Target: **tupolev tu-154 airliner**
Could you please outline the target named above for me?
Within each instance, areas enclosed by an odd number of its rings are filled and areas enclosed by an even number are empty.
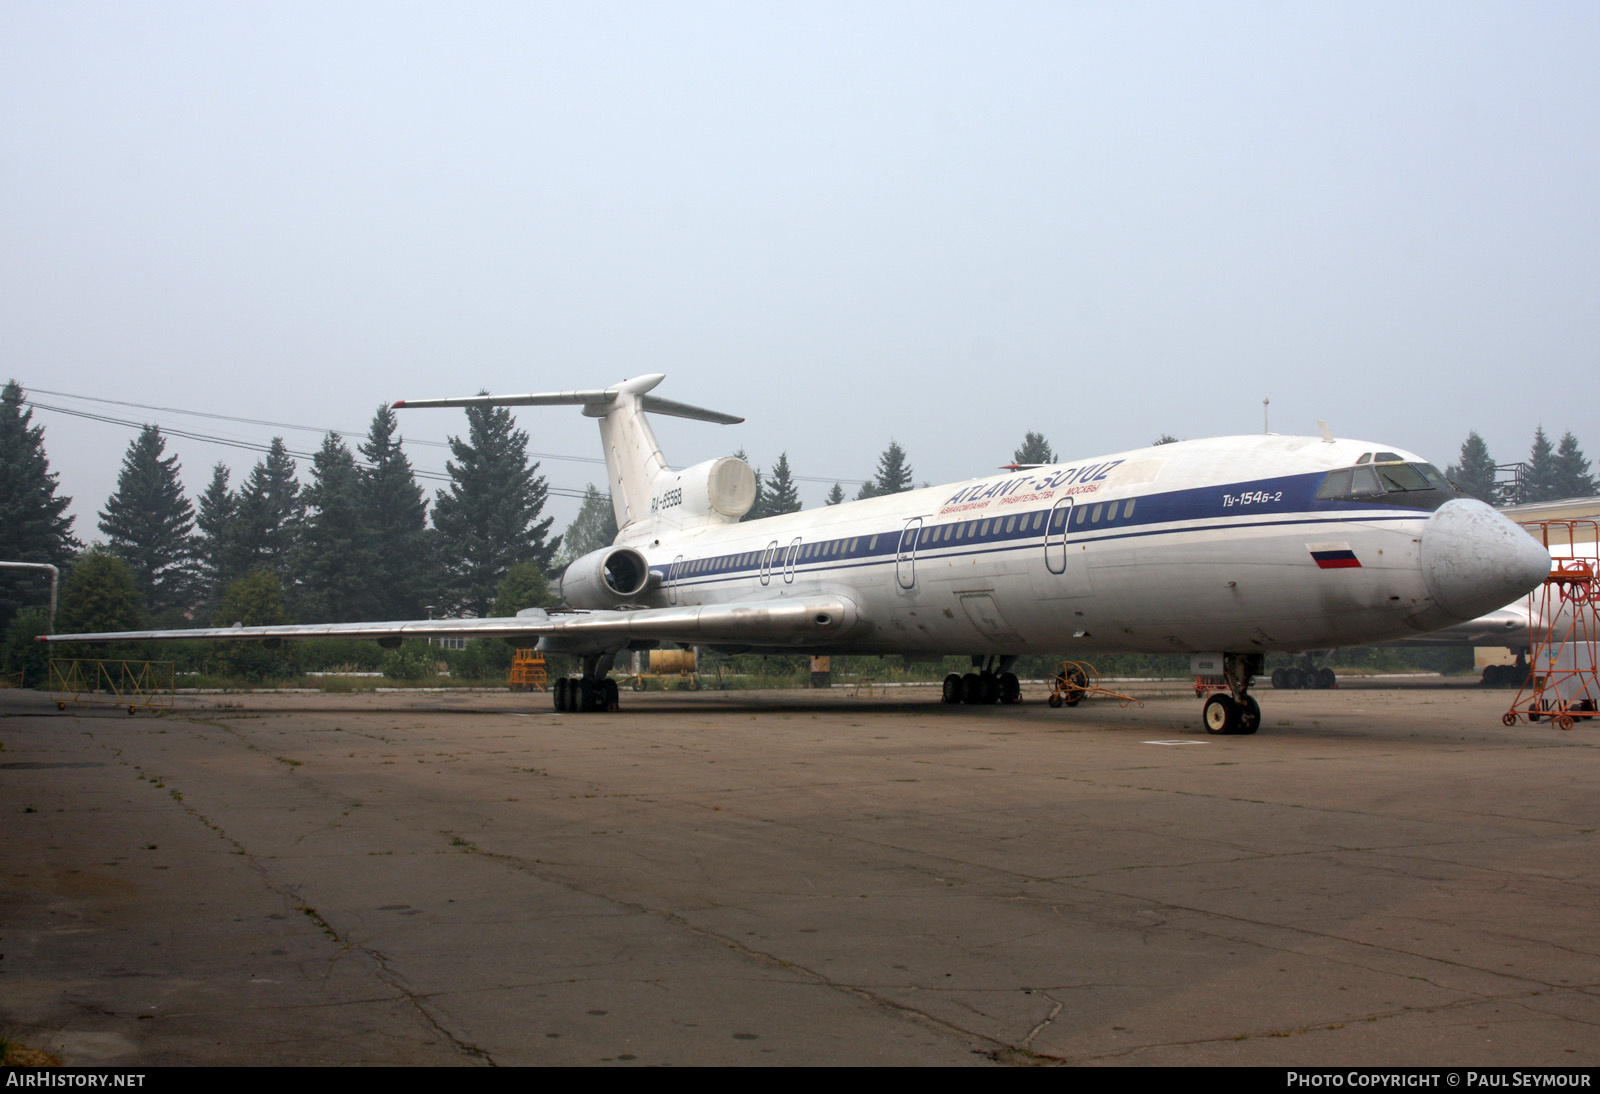
[[[1461,496],[1426,460],[1396,447],[1332,437],[1253,436],[1181,441],[740,523],[756,497],[753,470],[739,458],[718,458],[676,471],[667,465],[646,415],[652,412],[729,425],[743,419],[652,395],[664,376],[652,373],[597,390],[396,402],[395,408],[576,405],[599,421],[618,533],[612,545],[573,561],[559,583],[568,610],[527,609],[516,617],[50,635],[49,642],[207,638],[266,641],[315,637],[369,637],[391,646],[408,636],[494,636],[581,658],[582,673],[553,686],[557,711],[615,709],[618,689],[608,673],[617,654],[666,642],[732,652],[841,654],[970,655],[974,671],[947,677],[942,698],[950,703],[1016,702],[1021,689],[1011,667],[1019,655],[1109,651],[1185,653],[1215,660],[1228,688],[1207,698],[1203,719],[1210,733],[1253,734],[1262,715],[1250,690],[1268,652],[1314,650],[1403,639],[1476,619],[1528,592],[1549,574],[1549,554],[1519,527],[1483,503]]]

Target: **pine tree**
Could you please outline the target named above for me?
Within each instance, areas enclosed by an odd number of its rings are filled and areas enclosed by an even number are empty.
[[[877,472],[873,479],[864,484],[858,494],[858,500],[903,492],[912,488],[913,472],[906,462],[905,451],[892,438],[889,446],[881,455]]]
[[[1160,446],[1168,444],[1175,443],[1181,439],[1169,433],[1163,433],[1157,439],[1152,442],[1152,446]]]
[[[1495,487],[1496,475],[1495,465],[1481,436],[1472,430],[1463,443],[1460,452],[1460,463],[1447,468],[1446,475],[1464,494],[1490,504],[1496,504],[1498,500]]]
[[[780,455],[766,486],[766,503],[768,515],[778,515],[800,511],[802,507],[785,452]]]
[[[1528,464],[1522,480],[1522,492],[1518,502],[1524,504],[1554,500],[1560,497],[1554,450],[1541,425],[1537,429]]]
[[[754,499],[750,508],[739,520],[746,521],[761,519],[771,515],[768,504],[768,498],[761,470],[750,463],[749,458],[742,447],[733,456],[751,467],[755,481]]]
[[[437,555],[435,537],[427,528],[426,501],[396,434],[396,417],[386,404],[376,411],[366,441],[358,448],[367,465],[358,474],[362,519],[372,539],[370,595],[372,618],[382,620],[422,618],[437,582],[434,571]]]
[[[209,605],[218,605],[227,586],[242,576],[235,525],[238,498],[229,488],[229,469],[220,462],[214,466],[211,482],[200,497],[195,520],[197,569],[205,602]]]
[[[358,474],[353,455],[337,433],[329,433],[312,463],[312,482],[300,496],[305,508],[294,568],[298,584],[298,614],[303,618],[337,623],[370,620],[376,615],[372,594],[375,562],[371,532],[363,517]]]
[[[845,499],[844,493],[841,484],[836,482],[830,490],[825,500],[825,504],[829,506],[841,504]]]
[[[1560,441],[1555,452],[1555,476],[1556,496],[1560,498],[1584,498],[1593,496],[1596,491],[1596,483],[1590,472],[1590,462],[1583,454],[1573,433],[1567,430]]]
[[[169,620],[194,606],[197,584],[193,554],[194,510],[181,485],[178,456],[165,456],[165,441],[158,427],[148,424],[130,445],[118,479],[116,492],[109,498],[98,522],[110,548],[129,564],[149,617]]]
[[[59,477],[50,471],[43,444],[44,427],[31,425],[31,408],[25,408],[23,390],[12,380],[0,392],[0,560],[52,564],[64,568],[80,544],[71,534],[72,517],[65,515],[71,498],[55,496]],[[49,577],[45,571],[0,570],[0,633],[8,625],[13,615],[23,606],[47,606]]]
[[[609,496],[600,492],[593,484],[586,486],[584,497],[577,515],[563,536],[563,554],[567,564],[591,552],[610,546],[616,538],[617,530],[614,509]]]
[[[239,491],[233,524],[239,570],[248,573],[262,567],[272,568],[283,579],[291,573],[291,559],[298,541],[303,512],[295,461],[288,453],[281,437],[274,437],[265,459],[256,464]]]
[[[447,463],[451,486],[439,492],[435,505],[435,520],[442,542],[451,601],[481,617],[487,615],[497,587],[515,562],[534,562],[542,569],[549,568],[561,537],[547,538],[553,518],[539,520],[547,495],[546,482],[527,461],[528,434],[515,428],[511,413],[503,407],[467,407],[468,439],[450,438],[453,459]]]
[[[1056,462],[1056,458],[1045,438],[1041,433],[1027,432],[1023,443],[1014,453],[1014,462],[1023,465],[1048,465]]]

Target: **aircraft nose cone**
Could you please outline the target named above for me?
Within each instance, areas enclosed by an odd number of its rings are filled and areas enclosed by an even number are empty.
[[[1445,503],[1427,522],[1422,537],[1421,557],[1425,579],[1439,606],[1465,622],[1504,606],[1541,584],[1551,568],[1548,551],[1518,526],[1482,502],[1459,498]]]

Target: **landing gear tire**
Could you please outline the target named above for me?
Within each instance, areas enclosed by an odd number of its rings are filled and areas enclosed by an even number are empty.
[[[1236,726],[1233,732],[1238,735],[1252,735],[1258,730],[1261,720],[1261,711],[1258,703],[1253,697],[1247,696],[1238,703],[1238,718]]]
[[[966,705],[977,705],[981,699],[981,682],[978,673],[967,673],[961,677],[961,702]]]
[[[1000,691],[1000,702],[1007,705],[1021,702],[1021,694],[1020,681],[1014,673],[1006,672],[999,675],[998,680]]]
[[[1314,687],[1321,690],[1333,689],[1336,685],[1337,679],[1335,672],[1330,668],[1325,666],[1314,671]]]
[[[998,678],[992,673],[986,672],[979,675],[980,685],[980,695],[979,702],[985,705],[991,705],[999,701],[1001,696],[1001,688]]]
[[[555,682],[552,690],[553,698],[553,705],[556,712],[561,713],[567,712],[570,708],[570,689],[571,681],[565,677],[560,677]]]
[[[958,704],[962,702],[963,686],[963,677],[959,674],[951,673],[943,680],[942,702],[946,704]]]
[[[1203,718],[1207,732],[1212,735],[1231,735],[1236,732],[1240,719],[1239,706],[1231,696],[1223,693],[1216,693],[1208,698],[1203,709]]]
[[[1284,670],[1284,685],[1287,689],[1294,690],[1304,689],[1307,685],[1306,672],[1296,666]]]
[[[598,712],[605,709],[605,690],[603,681],[591,680],[584,680],[580,682],[581,690],[581,709],[587,713]]]
[[[1286,674],[1286,670],[1282,668],[1278,668],[1273,671],[1271,675],[1271,684],[1274,689],[1282,689],[1286,688],[1286,684],[1285,680]]]
[[[608,678],[601,682],[601,686],[604,703],[604,709],[608,711],[617,711],[620,706],[619,686],[615,680]]]

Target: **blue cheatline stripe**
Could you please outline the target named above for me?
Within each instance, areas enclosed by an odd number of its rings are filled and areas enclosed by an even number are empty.
[[[1246,528],[1318,524],[1358,514],[1363,522],[1419,519],[1427,511],[1392,507],[1382,510],[1372,503],[1318,499],[1313,495],[1326,473],[1315,473],[1076,504],[1067,542],[1081,544],[1147,536]],[[1051,509],[1036,507],[1018,513],[940,521],[936,515],[923,515],[915,555],[926,560],[1042,548]],[[875,565],[896,558],[904,523],[920,518],[907,515],[899,528],[801,543],[811,556],[794,561],[794,574],[813,574]],[[701,586],[758,576],[766,547],[688,560],[679,568],[675,586]],[[769,567],[769,582],[782,584],[789,544],[781,542]],[[1100,506],[1108,518],[1096,524],[1080,524],[1078,513],[1093,513],[1092,506]],[[960,540],[945,539],[943,529],[963,526],[965,532]],[[651,568],[666,580],[672,564],[659,564]],[[1278,514],[1282,519],[1244,521],[1247,516]],[[1133,502],[1133,517],[1122,516],[1127,502]],[[1003,528],[1010,517],[1018,517],[1009,533]],[[1202,525],[1182,523],[1197,520],[1212,521]],[[790,532],[780,538],[803,538]],[[1110,506],[1120,514],[1110,519]],[[1037,516],[1046,520],[1034,528]],[[930,541],[937,530],[940,542]]]

